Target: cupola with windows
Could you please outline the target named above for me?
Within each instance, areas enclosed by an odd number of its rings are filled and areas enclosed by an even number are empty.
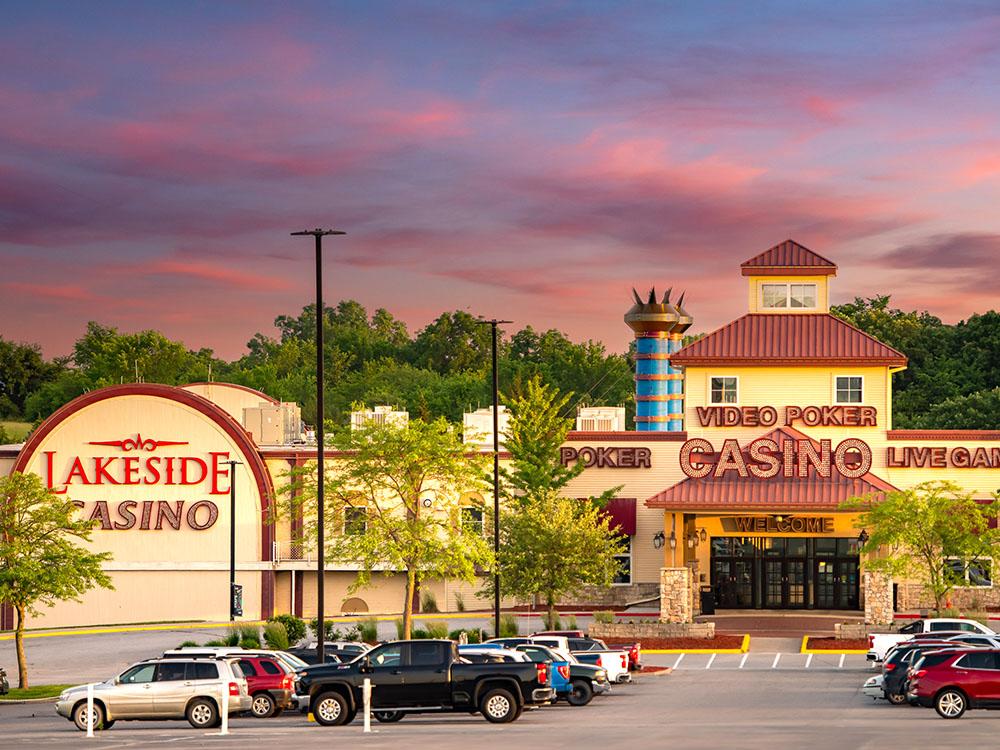
[[[792,240],[786,240],[744,262],[741,266],[742,275],[749,278],[749,313],[829,313],[829,279],[837,273],[836,264]]]

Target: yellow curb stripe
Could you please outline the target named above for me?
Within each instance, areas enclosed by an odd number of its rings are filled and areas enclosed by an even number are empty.
[[[654,649],[642,648],[642,654],[679,654],[683,653],[698,654],[739,654],[748,652],[750,645],[750,634],[745,634],[740,648],[720,649]]]
[[[800,651],[803,654],[824,654],[837,655],[841,654],[858,655],[865,655],[869,652],[867,650],[849,649],[810,649],[808,646],[809,636],[803,636]]]
[[[216,628],[221,627],[228,627],[234,623],[226,622],[220,623],[180,623],[161,625],[111,627],[101,628],[89,628],[32,632],[24,633],[24,639],[50,637],[134,632],[161,631]],[[235,625],[262,625],[265,621],[258,620],[256,621],[239,621]],[[0,635],[0,641],[12,640],[16,637],[13,633]]]

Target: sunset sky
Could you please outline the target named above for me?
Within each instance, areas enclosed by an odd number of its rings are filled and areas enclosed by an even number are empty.
[[[130,331],[149,327],[227,358],[238,357],[255,331],[272,332],[275,315],[297,312],[313,295],[312,239],[289,237],[292,230],[332,225],[350,234],[327,241],[326,299],[355,298],[371,309],[386,306],[416,331],[443,310],[461,309],[601,341],[621,352],[630,338],[622,319],[634,286],[685,289],[696,330],[708,330],[746,312],[739,262],[790,237],[840,264],[833,301],[886,292],[903,309],[926,308],[950,322],[1000,305],[1000,6],[994,2],[583,3],[369,2],[345,3],[7,2],[0,14],[0,336],[41,344],[47,356],[66,354],[91,318]]]

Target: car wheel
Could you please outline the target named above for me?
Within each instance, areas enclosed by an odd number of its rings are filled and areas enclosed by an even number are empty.
[[[257,718],[268,718],[275,714],[276,707],[276,703],[270,694],[264,692],[253,695],[252,699],[251,708],[252,715]]]
[[[87,701],[82,701],[74,707],[72,716],[74,723],[79,730],[83,731],[87,731]],[[104,716],[104,710],[100,704],[94,702],[93,709],[93,726],[94,730],[100,730],[105,727]]]
[[[115,720],[110,720],[112,721],[105,721],[103,724],[102,729],[106,730],[112,728],[116,722]]]
[[[957,690],[953,689],[946,689],[939,694],[935,700],[935,708],[939,716],[946,719],[956,719],[961,717],[967,709],[967,700],[964,694]]]
[[[401,711],[376,711],[372,713],[376,720],[382,723],[393,723],[398,722],[406,715]]]
[[[907,699],[905,693],[898,693],[886,692],[886,698],[889,703],[893,705],[902,705],[906,703]]]
[[[344,724],[349,721],[349,711],[347,699],[340,693],[333,691],[320,694],[312,703],[312,712],[317,723],[326,726],[335,726]]]
[[[575,706],[586,706],[593,699],[593,690],[591,684],[585,680],[574,680],[571,684],[571,690],[567,699],[570,705]]]
[[[480,711],[486,720],[492,723],[507,723],[515,720],[518,715],[518,705],[514,697],[508,690],[496,688],[486,692],[480,702]]]
[[[198,698],[189,703],[185,714],[187,720],[194,728],[199,729],[210,728],[215,726],[219,720],[219,711],[214,701],[206,698]]]

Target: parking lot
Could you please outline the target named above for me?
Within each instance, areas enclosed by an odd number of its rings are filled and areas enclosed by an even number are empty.
[[[804,655],[781,659],[774,669],[763,654],[751,654],[740,671],[736,655],[719,655],[707,670],[707,655],[686,655],[673,675],[640,677],[636,685],[616,686],[610,695],[598,697],[587,707],[575,708],[562,704],[527,712],[514,724],[492,725],[475,715],[411,716],[394,725],[373,724],[373,734],[364,735],[360,718],[348,727],[323,728],[307,722],[300,714],[286,714],[271,720],[234,719],[229,737],[213,736],[194,730],[184,722],[122,723],[90,740],[54,713],[51,704],[0,706],[0,725],[5,747],[231,747],[268,744],[289,747],[328,747],[341,743],[374,748],[425,746],[456,749],[483,744],[549,748],[611,746],[654,749],[676,744],[687,748],[758,747],[863,748],[910,742],[926,747],[978,746],[994,741],[1000,722],[1000,713],[976,711],[957,721],[943,721],[931,710],[893,706],[861,696],[859,687],[872,671],[857,662],[857,657],[843,667],[817,655],[807,670]]]

